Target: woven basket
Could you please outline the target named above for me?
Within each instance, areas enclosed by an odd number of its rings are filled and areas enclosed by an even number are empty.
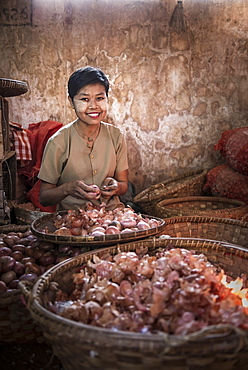
[[[8,97],[17,96],[26,93],[28,90],[28,86],[26,83],[26,82],[15,80],[0,78],[0,95],[4,97]]]
[[[20,289],[16,289],[9,292],[0,292],[0,345],[5,345],[9,343],[21,343],[36,342],[40,343],[45,340],[42,334],[41,330],[38,326],[33,320],[26,306],[24,301],[22,299],[22,295]],[[0,227],[0,233],[5,234],[11,232],[24,232],[31,227],[28,225],[7,225]]]
[[[165,219],[165,226],[162,234],[166,234],[172,237],[180,237],[199,238],[215,240],[219,241],[226,242],[248,248],[248,222],[238,220],[223,218],[211,217],[189,216],[184,216],[182,217],[177,217],[169,218]]]
[[[172,198],[188,196],[199,196],[203,194],[203,186],[205,183],[207,171],[200,169],[201,170],[192,171],[180,176],[175,177],[154,185],[138,194],[138,195],[134,197],[133,202],[140,206],[145,213],[156,216],[156,204],[162,200]]]
[[[30,226],[32,222],[41,217],[46,215],[50,215],[50,213],[46,212],[39,211],[33,210],[29,210],[22,207],[26,204],[22,204],[24,205],[18,205],[14,206],[14,214],[16,219],[16,223],[19,225],[21,225],[26,224],[24,225],[30,224]]]
[[[138,248],[147,247],[150,251],[171,244],[175,247],[181,247],[205,254],[209,261],[236,277],[248,271],[248,252],[240,247],[225,244],[218,242],[198,239],[178,238],[150,238],[142,241],[119,245],[92,252],[85,253],[61,263],[48,271],[38,280],[31,291],[27,290],[25,284],[21,284],[21,288],[28,302],[29,309],[33,318],[42,328],[45,337],[52,346],[54,353],[60,360],[65,370],[98,369],[130,369],[134,370],[167,369],[187,370],[204,369],[240,369],[247,369],[248,363],[248,332],[229,325],[210,326],[194,333],[183,336],[163,333],[151,334],[133,333],[121,331],[116,331],[87,325],[64,318],[47,310],[46,305],[49,301],[46,294],[49,284],[55,281],[62,287],[73,288],[72,275],[78,267],[84,265],[96,255],[101,255],[105,250],[114,255],[121,251],[134,251]]]
[[[169,199],[163,200],[156,205],[156,213],[162,218],[197,215],[198,216],[215,217],[235,219],[239,219],[240,220],[248,214],[248,205],[242,201],[226,198],[206,196],[194,196],[190,197],[186,197]]]

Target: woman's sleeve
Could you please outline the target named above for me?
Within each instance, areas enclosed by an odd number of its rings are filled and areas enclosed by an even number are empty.
[[[41,166],[38,176],[38,178],[49,183],[53,184],[57,184],[59,179],[61,175],[65,160],[65,154],[66,152],[65,147],[58,137],[54,137],[56,138],[51,137],[48,141],[45,147],[43,154]]]
[[[116,171],[114,172],[120,172],[128,169],[127,147],[126,141],[124,136],[120,131],[120,135],[119,133],[116,149],[117,161]]]

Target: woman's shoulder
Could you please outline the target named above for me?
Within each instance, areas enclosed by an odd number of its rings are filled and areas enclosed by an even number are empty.
[[[105,130],[111,133],[112,134],[119,135],[121,133],[120,129],[113,124],[105,122],[101,122],[101,123]]]
[[[62,126],[59,130],[58,129],[52,137],[53,139],[57,139],[58,140],[64,137],[68,137],[66,136],[70,135],[73,125],[74,122],[75,121],[71,122]]]

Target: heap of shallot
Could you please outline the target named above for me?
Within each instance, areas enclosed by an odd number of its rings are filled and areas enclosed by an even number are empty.
[[[54,224],[56,228],[55,235],[63,235],[84,236],[88,235],[93,236],[98,236],[114,234],[120,234],[144,230],[156,227],[160,225],[160,221],[154,218],[144,217],[140,214],[135,213],[131,207],[123,208],[117,208],[113,210],[106,210],[104,205],[99,209],[89,203],[85,209],[70,210],[65,214],[56,213],[54,217]],[[48,230],[44,230],[44,232],[48,232]]]
[[[206,256],[181,248],[174,248],[171,245],[171,249],[159,249],[152,255],[145,250],[141,250],[134,252],[121,252],[114,256],[103,251],[99,256],[93,255],[93,260],[82,267],[72,276],[75,286],[72,291],[68,293],[57,288],[57,283],[51,283],[52,288],[58,290],[48,304],[48,308],[63,317],[79,322],[104,328],[134,332],[148,333],[161,331],[166,333],[184,335],[201,329],[210,325],[229,324],[248,330],[248,308],[243,307],[241,299],[222,283],[224,272],[220,271],[207,261]]]

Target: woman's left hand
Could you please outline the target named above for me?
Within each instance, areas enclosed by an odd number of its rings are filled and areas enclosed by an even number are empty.
[[[108,177],[107,177],[102,185],[100,191],[101,189],[101,194],[104,199],[108,199],[114,195],[115,195],[118,189],[118,182],[114,178]]]

